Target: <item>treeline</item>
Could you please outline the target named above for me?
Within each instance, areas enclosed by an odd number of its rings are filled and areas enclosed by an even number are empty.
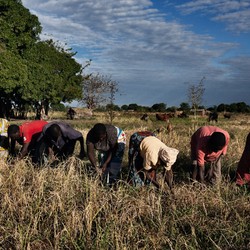
[[[82,97],[82,86],[83,78],[82,74],[83,68],[81,64],[77,63],[73,57],[75,53],[51,39],[42,42],[39,37],[42,30],[41,24],[36,16],[31,14],[29,10],[25,8],[20,0],[0,0],[0,117],[4,117],[8,118],[14,115],[24,117],[26,112],[35,109],[38,117],[42,106],[47,114],[50,106],[62,102],[70,102]]]
[[[168,112],[183,111],[187,113],[188,114],[192,108],[190,106],[188,103],[181,103],[179,107],[173,106],[169,107],[164,103],[157,103],[151,106],[152,107],[146,106],[141,106],[137,104],[133,103],[133,104],[119,106],[113,104],[111,108],[109,103],[106,107],[99,107],[97,110],[103,111],[112,109],[115,111],[128,111],[149,112]],[[199,106],[198,109],[204,109],[208,110],[212,112],[222,112],[243,113],[250,113],[250,106],[248,105],[244,102],[238,102],[240,103],[224,104],[220,104],[220,105],[207,108],[203,106]]]

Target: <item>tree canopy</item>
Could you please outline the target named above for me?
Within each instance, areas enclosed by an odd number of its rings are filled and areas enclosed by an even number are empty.
[[[8,111],[11,107],[15,107],[19,111],[28,106],[38,109],[44,104],[46,112],[51,103],[69,102],[82,96],[82,68],[81,64],[77,63],[73,57],[75,54],[71,49],[67,49],[52,40],[42,41],[39,38],[42,28],[38,18],[30,13],[22,4],[20,0],[0,0],[0,107],[0,116],[9,116]]]

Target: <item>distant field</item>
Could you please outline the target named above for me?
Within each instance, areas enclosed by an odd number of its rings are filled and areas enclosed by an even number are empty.
[[[208,123],[207,117],[171,118],[172,132],[167,132],[167,122],[156,121],[155,114],[149,114],[149,121],[140,121],[141,114],[132,112],[126,113],[116,113],[113,124],[123,129],[129,139],[130,135],[136,131],[145,130],[155,131],[159,129],[158,137],[169,146],[177,148],[180,152],[174,168],[174,194],[169,193],[167,187],[163,186],[164,192],[159,192],[152,186],[140,189],[136,189],[126,184],[127,172],[127,148],[123,163],[122,179],[117,190],[111,190],[102,186],[98,178],[88,171],[88,160],[82,161],[74,156],[56,168],[45,167],[40,169],[35,169],[28,160],[23,160],[11,165],[0,162],[0,249],[172,249],[250,249],[250,197],[248,191],[235,186],[233,179],[238,162],[244,149],[246,137],[250,130],[250,115],[240,114],[233,114],[231,119],[224,119],[221,114],[217,123]],[[190,163],[190,138],[193,132],[201,126],[210,124],[218,126],[228,131],[231,137],[227,155],[223,158],[223,182],[220,188],[191,184],[189,180],[188,167]],[[85,138],[88,131],[97,122],[109,123],[109,116],[104,113],[94,113],[92,117],[70,120],[66,120],[65,114],[57,112],[50,115],[49,120],[62,119],[70,123],[73,127],[82,132]],[[10,123],[19,123],[24,122],[16,120]],[[77,145],[76,156],[79,151],[79,145]],[[157,175],[161,178],[161,170]]]

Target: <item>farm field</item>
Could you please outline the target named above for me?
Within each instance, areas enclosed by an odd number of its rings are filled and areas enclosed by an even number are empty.
[[[134,132],[143,130],[158,131],[157,137],[169,146],[176,148],[180,151],[177,161],[173,167],[174,175],[174,189],[172,194],[162,182],[162,191],[157,191],[153,186],[137,189],[127,184],[128,162],[128,142],[124,159],[121,180],[116,189],[111,189],[103,186],[98,177],[90,170],[88,160],[81,161],[77,156],[79,145],[76,150],[76,156],[70,158],[55,169],[47,166],[37,169],[27,160],[22,160],[11,164],[0,162],[0,249],[129,249],[224,249],[250,249],[250,192],[243,188],[237,187],[233,180],[236,168],[244,148],[246,137],[250,130],[250,115],[242,114],[233,114],[230,119],[226,119],[219,115],[218,123],[208,122],[207,117],[171,118],[172,131],[168,131],[166,122],[156,121],[155,114],[149,114],[149,121],[140,121],[141,114],[131,112],[127,113],[115,113],[113,124],[123,129],[128,139]],[[222,170],[223,176],[222,184],[218,187],[190,183],[188,169],[190,162],[190,136],[202,125],[216,125],[228,131],[231,138],[227,154],[224,158]],[[110,119],[106,113],[96,113],[91,117],[68,121],[63,113],[53,113],[50,120],[61,119],[66,121],[82,133],[85,139],[90,128],[97,122],[108,123]],[[161,180],[161,170],[157,175]],[[10,121],[18,124],[23,121]]]

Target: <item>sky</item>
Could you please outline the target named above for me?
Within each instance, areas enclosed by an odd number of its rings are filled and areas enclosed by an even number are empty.
[[[169,107],[174,106],[178,107],[182,102],[189,102],[188,95],[188,89],[193,85],[198,85],[202,78],[205,90],[203,97],[202,105],[209,107],[223,103],[228,104],[240,102],[250,103],[250,0],[95,0],[22,0],[23,5],[38,17],[43,29],[40,39],[52,39],[68,46],[76,52],[75,59],[84,66],[89,59],[91,64],[84,73],[97,73],[110,77],[117,82],[119,91],[116,96],[115,104],[120,105],[135,103],[144,106],[151,106],[157,103],[164,103]]]

